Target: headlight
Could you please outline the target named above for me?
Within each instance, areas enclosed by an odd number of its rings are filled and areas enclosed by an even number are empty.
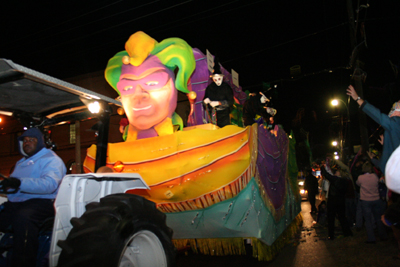
[[[306,192],[306,190],[302,189],[300,190],[300,194],[305,194]]]
[[[300,181],[299,180],[298,185],[303,186],[304,185],[304,181]]]

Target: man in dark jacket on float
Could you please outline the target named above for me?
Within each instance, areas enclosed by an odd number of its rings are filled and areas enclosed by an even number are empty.
[[[210,84],[206,89],[203,101],[204,105],[209,108],[206,111],[215,109],[216,113],[209,114],[213,121],[214,120],[213,116],[216,116],[216,124],[221,128],[225,126],[230,124],[230,113],[233,106],[234,100],[232,88],[225,82],[223,80],[224,75],[222,73],[217,59],[215,61],[214,71],[212,75],[213,83]]]

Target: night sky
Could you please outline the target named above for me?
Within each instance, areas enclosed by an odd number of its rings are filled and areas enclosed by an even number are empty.
[[[239,73],[239,82],[244,90],[255,91],[263,89],[264,82],[278,87],[272,91],[274,106],[278,109],[277,120],[288,129],[298,109],[302,107],[315,111],[318,119],[314,132],[314,144],[322,143],[329,137],[332,124],[332,116],[346,112],[341,108],[332,109],[329,104],[331,98],[338,97],[347,102],[346,88],[351,82],[352,69],[350,63],[352,52],[347,1],[327,0],[290,1],[212,1],[176,1],[83,0],[79,1],[10,1],[1,4],[0,57],[55,77],[63,79],[104,69],[108,60],[116,53],[124,49],[124,45],[129,36],[140,29],[158,41],[171,37],[183,38],[194,48],[198,48],[205,53],[207,49],[213,54],[218,56],[223,66],[228,70],[233,69]],[[399,87],[389,61],[398,67],[400,62],[399,38],[400,34],[400,0],[353,1],[353,14],[357,28],[355,36],[360,49],[358,55],[367,78],[363,85],[365,98],[385,112],[389,110],[393,102],[400,99]],[[349,103],[352,125],[357,123],[355,103]],[[291,75],[290,68],[294,66],[300,66],[301,74]],[[378,126],[369,121],[369,127],[371,131]]]

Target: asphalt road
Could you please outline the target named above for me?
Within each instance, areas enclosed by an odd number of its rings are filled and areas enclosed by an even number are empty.
[[[365,228],[358,232],[353,229],[353,237],[340,237],[341,232],[340,227],[337,227],[335,232],[338,237],[332,241],[327,239],[327,228],[315,224],[316,215],[310,215],[310,206],[307,201],[303,201],[302,206],[303,224],[296,236],[280,252],[275,259],[269,262],[260,262],[250,256],[212,256],[198,255],[190,253],[186,255],[182,253],[178,255],[177,262],[177,267],[222,267],[226,266],[233,267],[241,267],[245,266],[258,267],[264,266],[275,267],[300,267],[304,266],[323,267],[330,267],[381,266],[390,267],[400,266],[400,260],[392,258],[398,253],[397,244],[390,229],[388,227],[389,241],[379,241],[375,244],[365,244],[366,238],[366,233]]]

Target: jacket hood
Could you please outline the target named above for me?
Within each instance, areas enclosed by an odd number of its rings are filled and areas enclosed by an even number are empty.
[[[40,130],[36,128],[30,128],[21,135],[18,139],[19,150],[21,154],[25,157],[31,157],[25,153],[23,149],[23,141],[24,137],[33,137],[37,139],[37,146],[32,156],[34,155],[43,148],[45,147],[44,136]]]

